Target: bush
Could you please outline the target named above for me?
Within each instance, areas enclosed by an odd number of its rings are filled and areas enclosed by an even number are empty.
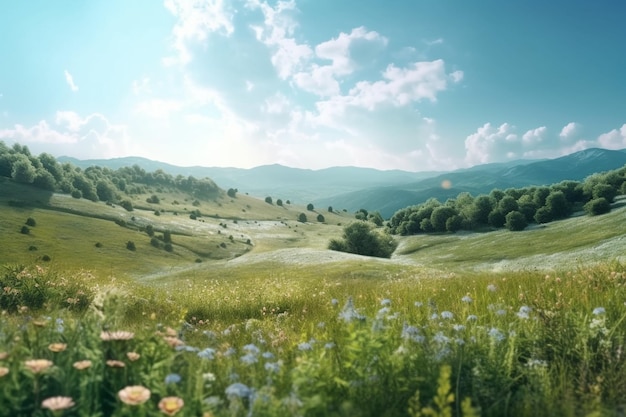
[[[160,200],[158,196],[156,195],[152,195],[152,196],[146,199],[146,202],[155,204],[159,204],[160,202]]]
[[[153,247],[158,248],[162,247],[161,246],[161,243],[159,239],[155,237],[152,237],[150,241],[150,243]]]
[[[135,251],[136,250],[136,246],[134,242],[132,241],[128,241],[126,244],[126,248],[131,251]]]
[[[307,221],[307,217],[305,213],[300,213],[298,216],[298,221],[302,223],[306,223]]]
[[[397,243],[389,236],[378,233],[369,223],[358,221],[352,223],[344,228],[342,240],[332,239],[329,244],[329,249],[335,250],[367,256],[389,258],[397,247]]]
[[[604,214],[610,212],[611,206],[608,200],[603,197],[602,197],[591,200],[584,205],[585,212],[591,216]]]
[[[147,225],[145,230],[148,236],[152,237],[153,235],[154,237],[154,227],[151,225]]]
[[[277,199],[276,201],[276,205],[279,206],[283,207],[281,206],[283,206],[283,203],[282,199]]]
[[[227,191],[227,195],[232,198],[235,198],[238,191],[238,189],[230,188]]]
[[[36,251],[39,249],[36,246],[32,245],[30,246],[29,246],[28,250],[31,251]]]
[[[74,190],[71,192],[71,196],[76,199],[81,199],[82,197],[82,192],[79,190]]]
[[[313,211],[314,209],[314,205],[311,203],[310,202],[307,206],[307,210],[309,211]]]
[[[272,197],[268,196],[265,198],[265,202],[269,204],[273,204],[273,202]]]
[[[100,242],[96,242],[98,243],[95,243],[95,247],[100,248],[104,245]]]
[[[36,222],[34,218],[30,217],[26,220],[25,224],[29,226],[34,227],[36,226]]]
[[[30,229],[26,226],[25,225],[21,227],[20,233],[23,234],[28,234],[30,233]]]
[[[131,211],[133,211],[133,206],[131,201],[129,200],[124,200],[120,202],[120,206],[121,206],[126,210],[130,212]]]
[[[51,257],[47,255],[43,255],[41,259],[43,260],[41,261],[47,262],[51,261]]]
[[[505,216],[506,220],[505,225],[508,230],[513,231],[520,231],[525,229],[528,225],[527,220],[524,214],[518,211],[511,211]]]
[[[318,214],[317,219],[318,222],[325,222],[325,218],[322,214]]]
[[[168,252],[173,252],[173,247],[171,243],[167,243],[164,245],[164,249]]]

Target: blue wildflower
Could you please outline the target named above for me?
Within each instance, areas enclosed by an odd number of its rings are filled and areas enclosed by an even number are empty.
[[[227,397],[231,397],[248,398],[252,393],[251,389],[243,383],[237,382],[230,385],[225,389],[225,393]]]
[[[419,307],[418,308],[423,306],[423,303],[419,301],[416,301],[414,304],[415,307]]]
[[[331,303],[333,306],[337,306],[339,303],[339,301],[337,299],[333,298],[332,300],[331,298]]]
[[[472,303],[473,301],[473,300],[469,295],[465,295],[467,296],[462,297],[461,301],[465,303]]]
[[[197,356],[203,359],[212,360],[214,359],[216,351],[214,349],[210,348],[206,348],[201,351],[197,353]]]
[[[411,340],[418,343],[422,343],[425,339],[425,338],[421,333],[419,328],[403,323],[403,329],[401,334],[401,338],[407,340]]]
[[[298,349],[302,351],[308,351],[312,350],[312,346],[310,343],[306,342],[303,342],[298,345]]]
[[[64,331],[64,320],[61,318],[57,318],[56,321],[56,331],[59,333],[63,333]]]
[[[604,307],[595,307],[592,313],[594,315],[601,315],[606,313],[606,311]]]
[[[181,380],[182,379],[180,375],[175,373],[170,373],[172,374],[168,374],[165,379],[165,384],[178,384]]]
[[[324,345],[324,349],[331,349],[335,347],[336,346],[334,342],[328,342]]]
[[[278,362],[266,362],[264,366],[265,370],[271,373],[278,373],[280,370],[280,366],[282,365]]]
[[[471,321],[477,321],[478,316],[471,314],[473,315],[468,315],[466,321],[470,322]]]
[[[248,354],[243,355],[240,359],[241,362],[247,365],[250,365],[258,362],[258,360],[257,356],[251,353],[246,353]]]
[[[355,320],[361,321],[365,320],[365,316],[362,315],[355,309],[352,297],[349,297],[348,301],[347,301],[338,317],[346,322],[351,322]]]
[[[263,358],[268,359],[272,359],[276,356],[271,352],[264,352],[262,355]]]
[[[433,341],[440,344],[446,344],[448,343],[450,339],[441,332],[437,332],[433,338]]]
[[[444,319],[452,319],[453,317],[453,313],[449,311],[445,311],[441,312],[441,317]]]
[[[499,342],[504,340],[506,336],[505,335],[503,332],[496,328],[491,328],[488,333],[489,336],[496,341]]]
[[[391,300],[386,298],[381,301],[381,305],[386,307],[391,305]]]
[[[453,324],[453,329],[458,332],[461,331],[465,330],[466,326],[464,325],[459,324],[455,324],[454,326]]]
[[[257,355],[260,353],[260,349],[256,346],[253,344],[248,344],[242,347],[243,350],[253,355]]]

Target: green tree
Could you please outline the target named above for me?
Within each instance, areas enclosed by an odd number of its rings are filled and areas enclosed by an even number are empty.
[[[604,214],[610,212],[611,206],[608,200],[603,197],[598,197],[600,198],[593,199],[588,202],[584,205],[584,210],[591,216],[599,215]]]
[[[308,203],[310,204],[307,204],[307,210],[309,211],[313,211],[314,209],[314,205],[312,203]]]
[[[518,211],[510,211],[506,216],[506,220],[505,225],[508,230],[513,231],[519,231],[523,230],[527,227],[528,223],[526,218],[524,214]]]
[[[545,206],[549,209],[553,219],[561,219],[567,217],[570,211],[569,204],[565,196],[564,192],[560,191],[552,191],[546,199],[546,204]]]
[[[11,177],[16,181],[22,183],[28,184],[32,184],[36,176],[36,171],[28,157],[20,154],[15,156],[15,160],[13,161],[12,166]]]
[[[333,213],[333,207],[331,206],[328,207],[328,212]]]
[[[238,191],[238,189],[234,188],[229,188],[227,191],[227,195],[232,198],[235,198]]]
[[[479,195],[474,201],[471,209],[469,215],[470,215],[469,220],[473,225],[488,224],[488,220],[489,214],[494,208],[495,204],[495,200],[485,195]]]
[[[538,208],[535,214],[534,219],[536,222],[540,224],[547,223],[553,220],[553,217],[550,210],[545,206]]]
[[[300,213],[298,216],[298,221],[302,223],[306,223],[307,221],[307,217],[305,213]]]
[[[489,213],[488,220],[489,225],[496,228],[500,228],[504,226],[506,220],[505,215],[502,211],[498,209],[494,209]]]
[[[592,195],[593,199],[597,199],[602,198],[606,199],[608,203],[611,203],[617,195],[617,189],[610,185],[605,183],[601,183],[596,185],[592,189]]]
[[[373,226],[366,222],[358,221],[345,226],[343,231],[342,240],[330,240],[329,249],[334,250],[340,250],[351,253],[367,256],[389,258],[395,249],[397,245],[390,236],[381,234],[374,230]]]
[[[280,198],[276,200],[276,204],[277,206],[281,206],[282,208],[283,204],[282,198],[281,200]]]
[[[430,222],[432,227],[434,231],[441,232],[446,231],[446,223],[449,218],[457,214],[455,210],[451,207],[444,206],[440,206],[433,209],[430,218]]]
[[[512,211],[517,211],[519,208],[517,200],[513,197],[509,195],[505,195],[498,203],[497,206],[498,210],[499,210],[505,215]]]
[[[318,222],[325,222],[325,218],[322,214],[318,214],[317,219]]]
[[[265,202],[269,204],[273,204],[273,201],[271,196],[267,196],[266,198],[265,196]]]

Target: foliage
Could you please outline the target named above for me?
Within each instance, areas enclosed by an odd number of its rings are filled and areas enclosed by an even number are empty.
[[[131,251],[135,251],[136,250],[136,246],[134,242],[132,241],[128,241],[126,244],[126,248]]]
[[[23,225],[20,230],[20,233],[23,234],[30,234],[30,228],[25,225]]]
[[[30,217],[28,217],[25,223],[28,226],[35,227],[36,225],[36,220],[34,218]]]
[[[508,230],[513,231],[520,231],[525,229],[528,225],[525,215],[518,211],[511,211],[506,215],[506,219],[505,226]]]
[[[265,196],[265,202],[269,204],[273,204],[273,201],[271,196],[267,196],[266,198]]]
[[[314,209],[314,205],[312,203],[308,203],[306,208],[307,208],[308,211],[313,211]]]
[[[306,223],[308,221],[307,217],[305,213],[300,213],[297,220],[302,223]]]
[[[229,188],[227,191],[227,195],[232,198],[236,198],[236,195],[238,191],[238,189],[234,188]]]
[[[283,203],[282,198],[281,200],[280,198],[276,200],[276,205],[282,207],[283,205]]]
[[[133,211],[133,206],[131,201],[127,199],[123,199],[119,204],[126,210],[130,212]]]
[[[370,224],[360,221],[356,221],[344,227],[342,238],[341,240],[334,239],[330,241],[328,248],[333,250],[357,254],[361,255],[385,258],[390,258],[397,246],[397,244],[390,236],[378,233]]]
[[[611,206],[608,200],[603,197],[598,197],[600,198],[595,198],[591,200],[585,204],[584,209],[588,214],[593,216],[595,215],[599,215],[607,213],[611,211]]]
[[[322,214],[318,214],[317,219],[318,222],[325,222],[325,218]]]

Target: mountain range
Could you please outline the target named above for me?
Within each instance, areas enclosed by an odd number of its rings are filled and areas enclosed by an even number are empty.
[[[413,172],[397,170],[383,171],[369,168],[347,167],[334,167],[318,170],[291,168],[276,164],[256,167],[251,169],[195,166],[181,167],[140,157],[82,160],[69,157],[58,157],[59,162],[68,162],[83,169],[94,165],[113,169],[136,165],[149,172],[161,170],[172,175],[193,176],[197,178],[209,177],[223,189],[236,188],[239,192],[262,198],[269,196],[301,204],[313,203],[317,207],[331,206],[336,210],[356,211],[362,207],[370,211],[378,210],[384,218],[388,218],[401,208],[421,203],[432,197],[442,201],[467,191],[473,195],[488,193],[495,188],[503,189],[554,184],[564,180],[582,181],[589,175],[619,168],[626,165],[626,150],[612,150],[591,148],[554,159],[536,160],[519,160],[502,163],[491,163],[448,172]]]

